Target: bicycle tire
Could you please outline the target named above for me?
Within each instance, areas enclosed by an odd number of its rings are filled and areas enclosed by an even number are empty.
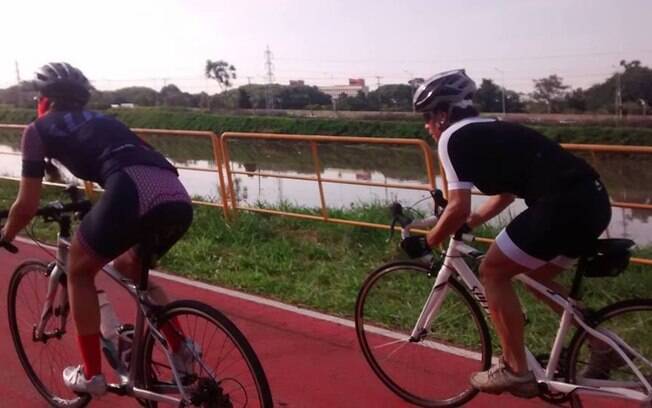
[[[197,344],[202,353],[201,357],[203,368],[197,362],[193,362],[193,366],[200,374],[208,375],[220,390],[221,395],[227,395],[231,405],[225,403],[224,406],[234,407],[273,407],[273,401],[266,375],[260,362],[252,347],[238,328],[223,314],[211,306],[192,300],[179,300],[166,305],[158,314],[156,321],[157,327],[161,327],[173,318],[179,323],[186,339]],[[143,381],[146,389],[152,389],[162,382],[169,384],[173,383],[169,362],[162,354],[161,349],[155,357],[156,349],[161,347],[149,331],[145,341],[144,352]],[[200,318],[207,319],[216,329],[211,335],[209,346],[198,344],[199,333],[195,333]],[[220,349],[217,364],[210,364],[209,352]],[[225,377],[236,373],[244,375],[246,379]],[[211,347],[216,336],[222,343],[217,347]],[[210,405],[201,406],[223,406],[219,402],[215,405],[215,401],[209,401]],[[208,336],[204,327],[201,337],[203,341]],[[191,321],[193,316],[193,330],[189,330]],[[210,374],[206,369],[210,365]],[[255,402],[251,401],[255,395]],[[155,402],[149,406],[156,406]],[[249,394],[250,389],[254,395]]]
[[[355,313],[356,334],[366,360],[380,380],[392,391],[406,401],[424,407],[453,407],[466,403],[479,392],[468,384],[471,372],[489,369],[491,362],[491,342],[489,330],[481,309],[465,288],[454,278],[449,279],[446,297],[439,312],[434,318],[429,328],[428,341],[411,342],[407,339],[434,284],[435,274],[425,265],[412,262],[392,262],[379,267],[366,278],[357,297]],[[440,359],[445,357],[449,360],[444,366],[438,365]],[[384,358],[379,354],[391,348],[391,352]],[[379,297],[373,300],[374,293]],[[420,284],[414,281],[421,279]],[[464,337],[459,336],[461,330]]]
[[[652,325],[652,299],[632,299],[615,303],[600,310],[592,317],[593,327],[600,328],[608,328],[635,349],[647,359],[652,361],[652,344],[649,340],[648,330]],[[578,384],[578,379],[583,379],[582,374],[588,365],[588,361],[590,354],[589,343],[590,335],[581,327],[575,334],[569,344],[567,367],[568,378],[571,383]],[[614,368],[603,372],[607,379],[632,382],[636,381],[636,377],[629,367],[615,367],[619,364],[615,363]],[[648,381],[652,381],[652,368],[646,365],[636,364]],[[578,408],[583,406],[579,394],[573,393],[571,400],[571,407]]]
[[[9,284],[7,300],[8,319],[12,338],[19,360],[32,384],[51,406],[61,408],[78,408],[86,406],[91,399],[90,395],[78,395],[67,389],[63,382],[62,374],[63,368],[68,365],[72,365],[79,357],[76,346],[76,338],[69,332],[64,333],[60,338],[53,337],[44,342],[33,340],[32,330],[34,326],[26,327],[20,326],[21,322],[36,324],[40,318],[40,313],[43,307],[49,281],[50,271],[46,263],[39,261],[24,261],[15,270]],[[46,385],[41,375],[37,373],[34,363],[30,357],[32,350],[41,350],[35,354],[41,358],[44,351],[49,347],[53,349],[56,345],[60,346],[57,351],[53,353],[47,363],[58,365],[49,369],[53,382]],[[29,293],[21,295],[21,288],[28,284],[27,276],[34,276],[32,283],[38,278],[43,278],[43,285],[33,285]],[[31,308],[19,307],[19,298],[23,302],[34,300],[35,306]],[[62,351],[63,347],[72,349],[69,360]],[[38,288],[44,289],[43,296],[39,296]],[[72,319],[67,322],[72,326]]]

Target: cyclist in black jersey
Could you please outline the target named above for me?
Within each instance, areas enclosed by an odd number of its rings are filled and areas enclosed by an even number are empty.
[[[7,223],[2,230],[0,240],[10,241],[31,221],[38,207],[47,160],[55,159],[77,177],[100,184],[104,189],[103,195],[84,218],[71,243],[67,271],[71,310],[77,328],[78,340],[83,362],[81,366],[65,368],[63,376],[65,384],[76,392],[85,392],[98,395],[106,391],[106,381],[101,372],[99,305],[94,280],[97,273],[105,264],[114,259],[114,266],[124,275],[135,280],[140,273],[141,263],[136,247],[145,235],[152,233],[157,236],[154,258],[160,257],[185,233],[192,221],[193,212],[189,196],[179,180],[176,168],[150,146],[141,140],[123,124],[110,117],[83,109],[90,98],[90,83],[80,70],[66,63],[52,63],[44,66],[37,73],[34,83],[40,94],[38,101],[38,118],[25,129],[22,140],[22,173],[18,196],[11,208]],[[173,363],[183,371],[188,349],[178,335],[178,323],[173,321],[163,331],[173,351]],[[161,304],[167,303],[167,296],[153,281],[149,286],[150,297]]]
[[[480,267],[480,276],[485,288],[492,320],[500,338],[503,354],[499,364],[487,371],[473,374],[470,380],[473,386],[484,392],[499,393],[506,391],[521,397],[532,397],[538,394],[536,380],[528,369],[524,348],[524,319],[518,298],[511,284],[512,277],[524,272],[560,293],[566,291],[552,280],[561,271],[571,266],[576,258],[589,251],[610,221],[611,211],[608,194],[596,171],[581,159],[564,150],[556,143],[527,127],[480,116],[471,103],[476,86],[462,69],[439,73],[421,85],[415,93],[413,103],[415,110],[423,113],[427,131],[438,144],[438,154],[447,178],[449,203],[436,226],[422,240],[403,244],[433,248],[466,224],[473,228],[496,216],[517,198],[523,198],[529,207],[512,220],[491,245]],[[471,212],[471,191],[474,187],[491,197],[477,209]]]

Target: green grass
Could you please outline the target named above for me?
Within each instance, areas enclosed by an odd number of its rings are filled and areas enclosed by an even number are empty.
[[[334,224],[242,211],[234,221],[226,222],[220,209],[196,205],[194,222],[188,233],[162,260],[161,269],[190,278],[251,293],[335,315],[349,318],[353,316],[356,297],[362,283],[369,272],[389,261],[404,258],[397,248],[398,240],[397,235],[388,243],[388,231]],[[615,278],[586,279],[584,286],[584,298],[590,307],[599,308],[615,301],[635,297],[649,297],[652,292],[652,274],[649,267],[633,265],[622,275]],[[543,305],[519,289],[530,322],[527,327],[527,343],[534,350],[541,351],[549,347],[558,324],[558,317]],[[381,306],[393,320],[391,325],[404,324],[417,305],[406,302],[408,298],[420,299],[425,287],[405,281],[396,287]],[[378,222],[388,222],[386,209],[379,203],[332,211],[331,217]],[[16,194],[16,182],[0,181],[0,208],[8,208]],[[449,339],[460,339],[460,328],[468,325],[468,321],[461,322],[452,306],[451,314],[445,318],[450,324]],[[39,223],[36,232],[38,237],[54,240],[54,226]],[[59,189],[46,188],[43,202],[63,197]],[[638,256],[652,257],[652,248],[639,250]],[[496,231],[481,230],[479,235],[490,236]],[[313,209],[297,209],[307,213],[314,213]],[[568,283],[569,273],[561,279]]]

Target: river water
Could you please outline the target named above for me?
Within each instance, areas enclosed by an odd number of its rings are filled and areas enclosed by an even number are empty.
[[[233,175],[239,206],[272,205],[284,203],[303,208],[319,208],[321,204],[318,184],[311,181],[267,177],[261,173],[293,177],[315,177],[315,170],[309,144],[300,142],[247,142],[236,140],[229,144],[232,170],[252,173]],[[321,177],[345,181],[372,182],[387,184],[427,184],[425,166],[420,151],[412,147],[401,147],[319,144],[318,150],[321,167]],[[612,200],[652,204],[652,155],[611,154],[585,157],[598,170],[610,193]],[[212,201],[219,201],[218,178],[215,172],[200,170],[215,169],[210,142],[199,139],[180,140],[167,137],[153,137],[148,140],[169,157],[175,164],[199,169],[180,171],[182,181],[191,194]],[[410,205],[428,196],[426,191],[330,183],[324,183],[324,198],[328,208],[341,208],[372,203],[388,203],[397,199],[405,205]],[[615,208],[607,234],[612,237],[629,237],[644,247],[652,244],[652,211]],[[0,159],[0,175],[18,176],[20,172],[20,156],[1,154]],[[19,132],[1,132],[0,137],[0,153],[19,153]],[[524,202],[518,200],[493,221],[493,225],[503,225],[525,208]],[[427,199],[415,206],[426,213],[431,207],[431,200]],[[476,208],[486,198],[475,194],[473,204]],[[437,186],[441,188],[441,181],[438,177]]]

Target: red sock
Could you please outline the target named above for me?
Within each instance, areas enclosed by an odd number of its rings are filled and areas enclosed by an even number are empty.
[[[81,352],[84,370],[84,376],[88,379],[101,373],[100,333],[88,335],[78,335],[78,344]]]
[[[178,321],[176,317],[173,317],[166,322],[166,323],[162,325],[161,329],[166,339],[170,345],[171,350],[176,353],[181,347],[185,337]]]

